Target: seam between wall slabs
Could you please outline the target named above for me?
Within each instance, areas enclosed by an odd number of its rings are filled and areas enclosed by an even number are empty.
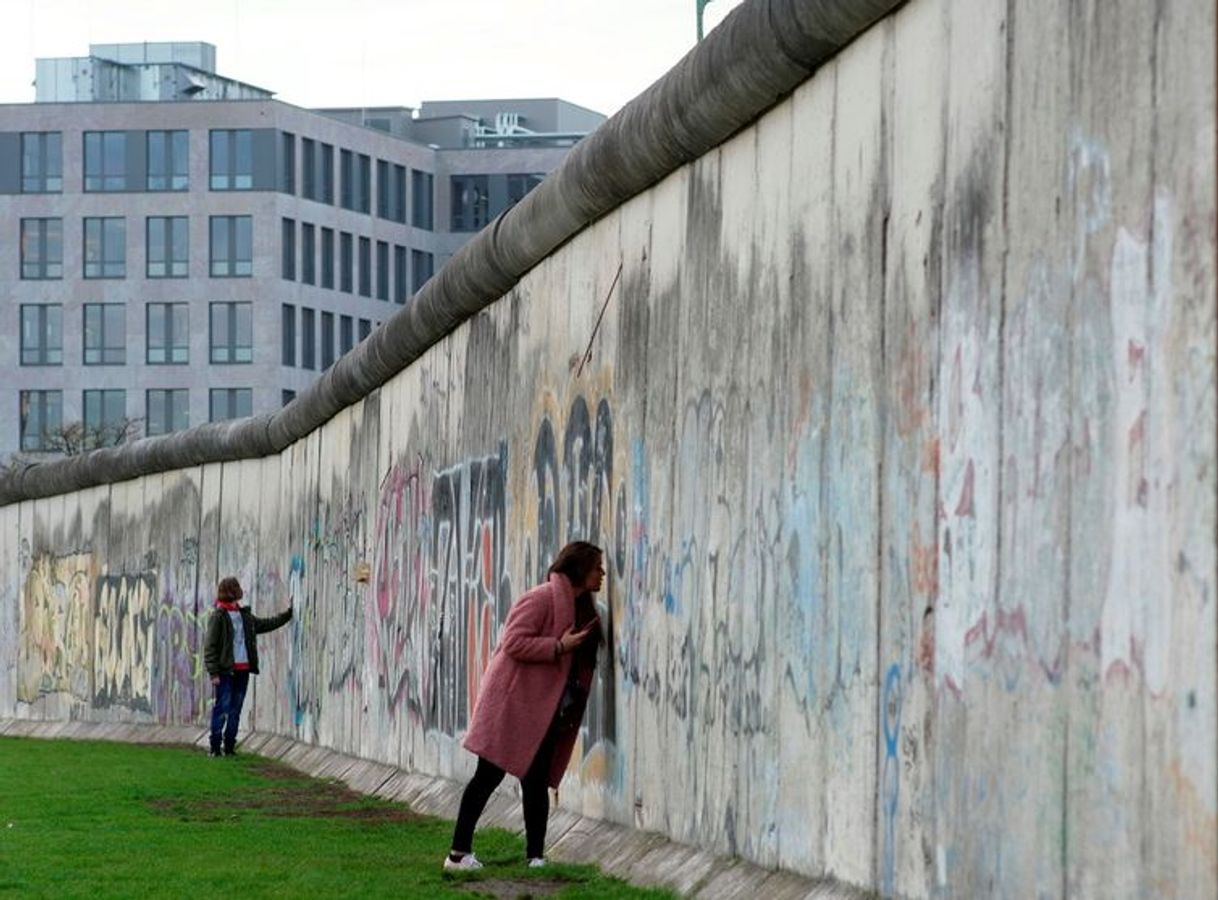
[[[884,482],[888,404],[881,402],[877,411],[876,482],[877,524],[875,546],[876,573],[875,608],[875,737],[873,741],[873,771],[876,781],[873,803],[872,884],[881,885],[884,877],[885,835],[882,825],[884,748],[885,699],[884,630],[885,564],[885,486]],[[883,202],[880,235],[881,250],[879,312],[879,366],[876,375],[881,391],[888,391],[887,303],[892,195],[892,151],[894,120],[889,111],[895,107],[895,28],[891,19],[884,23],[887,31],[884,37],[880,115],[880,156],[879,175],[882,180]]]

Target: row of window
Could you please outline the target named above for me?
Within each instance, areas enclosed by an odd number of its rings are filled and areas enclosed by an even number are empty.
[[[299,243],[297,221],[283,217],[281,231],[281,275],[284,280],[296,281],[298,276],[301,283],[335,289],[335,231],[327,227],[316,228],[314,224],[305,222],[299,223]],[[375,271],[376,298],[389,301],[391,293],[391,266],[390,243],[379,240],[375,242],[375,270],[373,266],[373,239],[346,232],[338,232],[339,286],[342,292],[353,293],[358,269],[358,294],[369,298],[373,296],[373,275]],[[407,275],[407,248],[396,244],[392,246],[393,300],[401,305],[433,275],[434,254],[418,250],[409,250],[413,279]],[[358,267],[355,249],[358,244]],[[317,264],[320,250],[320,270]]]
[[[189,140],[187,130],[143,131],[143,148],[132,147],[141,132],[114,130],[83,132],[83,188],[85,192],[146,191],[189,191]],[[209,188],[214,191],[242,191],[255,189],[254,131],[247,129],[216,129],[209,131]],[[25,132],[21,134],[21,187],[27,193],[57,193],[63,190],[62,132]],[[335,204],[334,145],[302,137],[300,141],[300,196],[326,204]],[[373,191],[373,158],[341,147],[338,156],[338,201],[342,208],[371,215]],[[407,167],[377,158],[376,163],[376,216],[403,224],[407,222]],[[410,169],[410,221],[414,228],[434,229],[433,201],[434,177],[431,173]],[[297,194],[297,139],[292,133],[279,132],[279,191]],[[133,151],[141,148],[145,158],[142,166],[132,160]]]
[[[127,361],[127,306],[121,303],[89,303],[83,305],[82,360],[83,365],[125,365]],[[212,364],[240,364],[253,362],[253,327],[252,304],[247,302],[217,302],[209,304],[209,359]],[[147,303],[146,308],[146,363],[152,365],[183,365],[189,363],[189,303]],[[20,364],[24,366],[61,366],[64,360],[62,304],[29,304],[20,306]]]
[[[64,278],[63,252],[64,248],[63,220],[59,218],[22,218],[20,225],[20,278],[28,280],[55,280]],[[127,274],[127,226],[125,217],[85,217],[83,221],[83,277],[88,278],[125,278]],[[209,217],[209,270],[212,277],[247,277],[253,275],[252,217],[247,215],[223,215]],[[151,278],[183,278],[188,276],[189,252],[189,218],[184,216],[159,216],[146,218],[146,277]]]
[[[356,343],[364,340],[371,332],[373,324],[370,320],[324,311],[320,312],[320,331],[318,327],[318,314],[313,308],[282,304],[281,364],[286,367],[298,367],[308,370],[317,370],[319,357],[321,371],[328,369],[338,357],[350,351]]]
[[[83,416],[79,428],[65,427],[63,420],[63,392],[59,390],[28,390],[19,392],[20,445],[23,451],[59,451],[89,449],[117,444],[128,438],[138,436],[138,422],[127,416],[127,392],[121,388],[82,391]],[[189,425],[189,393],[187,389],[150,389],[145,392],[144,434],[154,436],[186,429]],[[209,391],[209,420],[213,421],[252,416],[252,388],[216,388]]]
[[[131,139],[138,131],[86,131],[83,135],[83,190],[87,192],[146,191],[189,191],[189,143],[187,130],[156,130],[144,132],[144,175],[142,184],[137,184],[132,174]],[[247,130],[214,130],[210,132],[210,186],[212,190],[249,190],[253,188],[253,132]],[[28,193],[62,192],[62,132],[26,132],[21,135],[22,191]]]

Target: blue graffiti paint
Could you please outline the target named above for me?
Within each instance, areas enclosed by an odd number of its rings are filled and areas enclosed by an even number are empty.
[[[886,672],[881,712],[885,751],[881,788],[881,800],[884,823],[882,893],[886,896],[893,895],[895,884],[895,825],[899,796],[899,762],[897,758],[900,732],[900,723],[903,701],[903,688],[900,667],[893,663]]]
[[[288,589],[290,597],[296,609],[291,631],[292,663],[292,676],[288,680],[289,699],[293,713],[294,724],[299,727],[305,723],[305,711],[299,697],[299,682],[295,668],[299,666],[302,654],[301,636],[302,632],[301,623],[307,611],[301,609],[301,602],[304,598],[302,585],[305,574],[305,562],[302,555],[294,554],[291,559],[289,570]]]

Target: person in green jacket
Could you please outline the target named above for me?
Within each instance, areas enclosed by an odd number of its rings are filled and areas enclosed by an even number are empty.
[[[240,716],[251,673],[256,675],[259,670],[256,635],[277,629],[292,619],[293,609],[290,598],[288,608],[280,614],[266,618],[257,617],[247,608],[239,605],[244,593],[237,578],[229,576],[220,580],[217,589],[216,607],[209,618],[204,645],[204,662],[214,688],[214,703],[211,720],[209,756],[234,756]]]

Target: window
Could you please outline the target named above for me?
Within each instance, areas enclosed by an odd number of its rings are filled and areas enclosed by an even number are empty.
[[[416,292],[431,278],[433,273],[434,259],[431,253],[418,250],[411,250],[413,274],[413,291]]]
[[[345,209],[354,210],[354,159],[352,151],[341,148],[340,153],[339,173],[340,185],[340,206]]]
[[[83,361],[85,365],[124,365],[126,360],[126,308],[124,304],[94,304],[84,304],[83,311],[84,327],[83,350]]]
[[[183,130],[149,131],[146,136],[147,152],[147,169],[146,186],[148,191],[184,191],[189,189],[189,155],[188,132]]]
[[[394,164],[392,168],[392,181],[390,191],[390,218],[394,221],[405,224],[406,220],[406,167]]]
[[[62,306],[58,304],[44,304],[42,305],[21,305],[20,310],[21,326],[20,330],[21,354],[21,366],[62,365]]]
[[[310,308],[301,308],[301,368],[312,370],[316,368],[316,349],[315,316],[314,310]]]
[[[332,229],[324,227],[321,230],[321,287],[330,289],[334,288],[334,233]]]
[[[371,242],[369,238],[359,237],[359,292],[361,296],[371,297]]]
[[[371,322],[367,319],[361,318],[358,320],[359,340],[362,341],[370,335],[371,329]]]
[[[407,258],[407,249],[399,245],[394,245],[394,301],[399,304],[404,304],[408,296]]]
[[[33,218],[21,220],[21,279],[60,279],[63,275],[63,255],[62,218]]]
[[[353,332],[353,320],[351,316],[347,315],[341,315],[339,320],[340,328],[340,355],[346,354],[354,347]]]
[[[323,371],[329,368],[334,362],[334,318],[333,313],[324,311],[321,314],[321,367]]]
[[[95,131],[84,133],[84,191],[124,191],[128,188],[126,171],[127,155],[127,131]]]
[[[377,241],[376,250],[377,274],[377,281],[376,294],[378,299],[387,301],[389,297],[389,245],[382,241]]]
[[[188,217],[148,217],[147,222],[147,232],[146,273],[148,278],[185,278],[188,274],[188,256],[189,252]]]
[[[372,177],[370,156],[361,153],[358,158],[358,195],[357,212],[371,213],[371,187]]]
[[[217,302],[210,304],[210,362],[214,364],[236,364],[252,362],[252,304],[237,302]]]
[[[510,174],[506,176],[507,182],[507,203],[505,208],[513,205],[518,202],[544,179],[544,174]],[[495,210],[496,215],[500,210]]]
[[[321,173],[319,181],[321,192],[321,201],[328,204],[334,204],[334,149],[332,145],[323,143],[321,147]]]
[[[285,193],[295,194],[296,169],[295,146],[295,136],[287,132],[281,132],[281,173],[280,190]]]
[[[84,278],[125,278],[125,219],[120,217],[84,218]]]
[[[377,159],[376,164],[376,176],[377,216],[383,218],[391,218],[389,168],[388,161]]]
[[[302,196],[307,199],[317,200],[317,163],[316,144],[313,139],[301,137],[301,162]]]
[[[57,434],[62,428],[62,392],[58,390],[31,390],[19,392],[20,446],[22,451],[43,451],[53,449],[56,443]]]
[[[351,233],[340,232],[340,289],[350,294],[353,290],[353,238]]]
[[[83,442],[86,449],[118,445],[127,435],[126,404],[126,391],[121,389],[108,389],[104,390],[83,390],[83,423],[84,427]]]
[[[252,275],[252,216],[212,216],[210,220],[210,272],[213,277],[243,277]]]
[[[315,226],[308,223],[301,223],[301,279],[303,283],[311,285],[316,284],[316,274],[315,267],[316,259],[315,236]]]
[[[281,406],[285,407],[296,398],[296,392],[293,390],[287,389],[281,389]]]
[[[188,401],[188,391],[184,389],[151,389],[146,392],[145,434],[149,436],[161,435],[189,428]]]
[[[248,417],[252,415],[252,388],[221,388],[210,390],[210,421],[215,422],[231,419]]]
[[[26,193],[62,192],[62,137],[60,132],[27,132],[21,134],[22,176],[22,191]]]
[[[212,130],[210,134],[210,189],[215,190],[250,190],[253,186],[253,149],[252,130]]]
[[[412,209],[411,222],[414,227],[433,231],[434,225],[433,203],[434,179],[433,174],[411,169],[411,176]]]
[[[287,280],[296,280],[296,256],[295,223],[294,219],[282,218],[282,279]]]
[[[187,364],[189,360],[189,306],[185,303],[148,303],[147,308],[146,332],[147,340],[146,362],[153,365],[168,364]]]
[[[286,367],[294,367],[296,363],[296,310],[294,306],[289,304],[282,304],[281,338],[281,364]]]
[[[451,230],[455,232],[479,230],[486,225],[489,217],[489,197],[488,176],[484,175],[451,176]]]

